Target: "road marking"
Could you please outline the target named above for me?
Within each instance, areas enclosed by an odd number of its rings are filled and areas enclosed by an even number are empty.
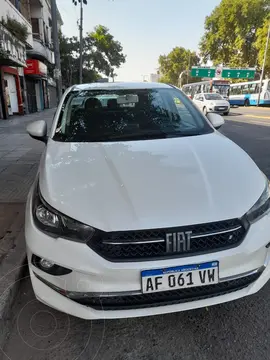
[[[266,122],[266,121],[264,122],[260,121],[262,122],[255,120],[251,120],[247,121],[243,119],[244,120],[236,119],[228,119],[228,118],[225,120],[232,122],[236,122],[246,124],[252,124],[257,125],[270,126],[270,122]]]
[[[262,119],[266,119],[270,120],[270,116],[265,116],[253,115],[245,114],[242,116],[255,118]]]
[[[258,111],[256,110],[266,111],[270,111],[270,107],[266,107],[266,106],[264,107],[252,106],[252,110]],[[244,109],[248,111],[248,108],[242,108]],[[240,109],[239,106],[238,109]],[[249,109],[250,111],[250,108]]]

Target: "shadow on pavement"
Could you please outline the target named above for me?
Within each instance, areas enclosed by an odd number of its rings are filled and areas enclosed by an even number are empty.
[[[242,113],[238,113],[230,112],[229,115],[226,116],[243,116],[243,114]]]

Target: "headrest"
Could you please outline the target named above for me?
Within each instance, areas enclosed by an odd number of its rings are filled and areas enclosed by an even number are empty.
[[[97,98],[90,98],[86,100],[85,105],[85,110],[93,109],[97,109],[102,107],[101,103],[100,102]]]

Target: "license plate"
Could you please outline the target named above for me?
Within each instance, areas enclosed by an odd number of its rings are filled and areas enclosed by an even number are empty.
[[[141,271],[142,293],[151,293],[156,292],[173,290],[192,287],[205,286],[214,284],[218,283],[219,279],[219,262],[215,261],[206,263],[180,266],[162,269],[147,270]]]
[[[220,107],[219,110],[225,110],[225,107]]]

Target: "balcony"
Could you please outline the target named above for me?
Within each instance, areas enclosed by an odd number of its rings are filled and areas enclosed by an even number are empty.
[[[44,43],[40,38],[40,34],[38,33],[33,33],[33,49],[29,50],[27,50],[27,55],[36,59],[43,61],[45,60],[52,64],[54,64],[54,52],[47,46]]]
[[[32,17],[31,20],[32,27],[33,43],[33,49],[27,51],[27,54],[31,57],[35,58],[42,61],[46,60],[50,63],[54,63],[54,54],[52,50],[52,46],[49,40],[50,36],[50,31],[49,27],[45,22],[43,18],[36,18]]]
[[[0,24],[0,64],[2,65],[15,66],[20,66],[25,67],[26,65],[26,51],[25,44],[20,41],[7,30],[4,26]]]
[[[32,32],[32,27],[30,21],[30,13],[29,2],[28,0],[24,0],[20,2],[16,0],[1,0],[0,15],[0,19],[2,18],[6,19],[8,17],[12,19],[14,19],[27,27],[28,33],[29,34],[26,42],[29,47],[32,47],[33,43]]]

